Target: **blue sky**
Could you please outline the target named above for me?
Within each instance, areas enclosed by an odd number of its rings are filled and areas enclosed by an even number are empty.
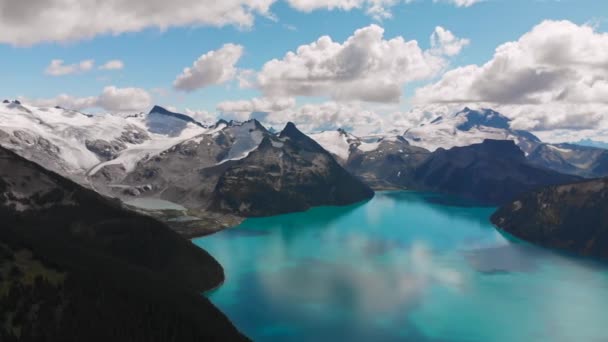
[[[608,2],[601,0],[532,1],[528,0],[485,0],[466,7],[458,7],[451,3],[420,0],[410,3],[403,3],[390,7],[391,18],[375,20],[364,9],[340,10],[317,9],[311,12],[298,11],[283,1],[273,2],[268,13],[255,15],[255,22],[249,27],[240,27],[230,24],[221,27],[200,25],[180,25],[164,30],[150,25],[137,32],[108,33],[95,34],[90,38],[19,44],[7,37],[0,37],[0,96],[8,98],[49,99],[63,93],[76,97],[98,96],[105,86],[142,88],[152,95],[152,102],[175,107],[180,110],[188,108],[215,112],[218,102],[265,96],[257,88],[241,89],[236,80],[208,86],[190,92],[176,91],[172,85],[177,76],[203,54],[220,48],[227,43],[241,44],[245,50],[235,66],[240,70],[250,69],[258,72],[266,62],[274,58],[280,59],[289,51],[295,51],[298,46],[316,41],[320,36],[327,35],[335,42],[342,43],[358,29],[375,23],[384,29],[384,40],[402,36],[406,41],[416,40],[423,51],[430,48],[429,37],[438,25],[452,32],[456,37],[471,40],[459,53],[446,59],[449,64],[443,71],[470,64],[481,65],[491,60],[497,46],[510,41],[515,41],[544,20],[567,20],[579,25],[592,25],[598,34],[606,32],[608,16]],[[45,70],[53,59],[62,59],[66,65],[93,58],[96,66],[89,71],[60,76],[46,75]],[[393,108],[406,110],[416,88],[440,80],[442,72],[420,80],[403,83],[403,100]],[[294,96],[298,105],[333,100],[323,95]],[[98,66],[110,60],[124,61],[124,68],[120,70],[99,70]],[[45,7],[32,10],[44,11]]]

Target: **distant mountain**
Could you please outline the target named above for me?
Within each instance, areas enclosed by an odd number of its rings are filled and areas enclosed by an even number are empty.
[[[46,168],[75,179],[81,183],[85,183],[84,176],[88,169],[99,162],[114,158],[130,146],[142,145],[151,139],[145,127],[138,119],[115,116],[91,116],[75,111],[58,108],[39,108],[11,102],[0,104],[0,145],[15,151],[21,155],[42,165]]]
[[[379,139],[377,142],[365,144],[363,149],[359,148],[352,153],[346,164],[346,169],[359,177],[376,189],[406,188],[411,187],[410,176],[414,169],[429,157],[430,152],[422,148],[410,145],[403,137],[398,136],[396,137],[388,137]]]
[[[474,110],[467,107],[461,111],[447,116],[439,116],[428,122],[407,130],[402,136],[413,145],[422,147],[431,151],[441,148],[448,149],[454,147],[468,146],[474,144],[480,143],[487,139],[498,140],[512,140],[526,153],[530,153],[542,141],[528,131],[513,130],[510,126],[510,119],[497,112],[490,109]]]
[[[486,140],[482,143],[463,147],[455,147],[449,150],[440,149],[431,154],[423,163],[414,170],[411,181],[414,188],[421,190],[435,191],[458,195],[484,203],[495,205],[505,203],[520,194],[546,185],[561,184],[575,181],[581,178],[573,176],[561,174],[557,172],[532,165],[525,157],[524,153],[513,141],[505,140]]]
[[[576,175],[588,178],[594,178],[608,176],[608,150],[599,148],[582,146],[573,144],[540,144],[527,158],[536,165],[552,169],[562,173]]]
[[[0,104],[0,145],[15,151],[20,155],[41,165],[48,169],[59,173],[85,186],[89,186],[87,176],[90,172],[107,164],[121,164],[125,169],[129,169],[142,159],[151,157],[187,139],[214,129],[214,127],[205,127],[191,119],[186,119],[184,115],[178,115],[156,107],[149,114],[117,115],[108,114],[90,115],[58,107],[50,108],[41,108],[12,102]]]
[[[603,149],[608,149],[608,142],[594,141],[596,140],[587,139],[583,139],[577,142],[573,142],[570,144],[574,145],[590,147],[602,148]]]
[[[548,187],[518,196],[514,201],[500,208],[492,217],[492,222],[501,229],[521,239],[543,246],[567,251],[587,256],[608,258],[608,178],[604,178],[571,184]]]
[[[288,123],[278,137],[266,134],[259,146],[246,157],[231,163],[221,176],[214,190],[212,206],[215,210],[234,212],[247,216],[261,216],[305,210],[313,206],[326,205],[347,205],[373,197],[373,191],[339,165],[331,155],[313,140],[298,130],[292,123]]]
[[[213,125],[205,125],[188,116],[155,105],[150,112],[130,115],[87,115],[61,108],[41,108],[9,102],[0,105],[0,144],[21,155],[103,194],[129,200],[144,198],[160,198],[184,205],[195,216],[204,216],[206,231],[212,225],[225,225],[214,218],[208,219],[212,209],[243,216],[259,216],[304,209],[315,205],[348,204],[370,197],[371,193],[368,187],[349,175],[317,144],[314,150],[300,145],[311,145],[302,138],[297,141],[288,137],[281,138],[254,120],[243,123],[221,120]],[[243,165],[252,161],[246,157],[261,147],[265,137],[272,147],[263,151],[274,165],[257,164],[264,176],[274,175],[275,170],[280,170],[279,183],[273,185],[272,190],[283,195],[291,187],[321,185],[327,190],[318,193],[324,197],[313,199],[316,194],[304,193],[292,202],[277,202],[262,209],[257,201],[250,210],[247,204],[237,207],[221,204],[215,197],[225,193],[216,186],[220,180],[225,184],[227,173],[235,170],[235,164]],[[180,221],[173,221],[171,226],[193,226]],[[282,165],[289,165],[289,169],[284,169]],[[354,190],[345,193],[346,188]]]
[[[148,197],[159,198],[181,204],[194,211],[205,210],[233,213],[240,216],[260,216],[304,210],[317,205],[337,205],[354,203],[371,197],[373,193],[369,188],[342,168],[333,157],[315,142],[298,131],[293,124],[289,124],[278,136],[269,132],[256,119],[242,123],[232,122],[218,126],[213,130],[184,141],[150,158],[140,160],[132,170],[110,163],[90,173],[90,179],[97,189],[122,197]]]
[[[429,151],[422,148],[410,145],[406,139],[401,136],[389,136],[357,137],[341,129],[334,131],[327,131],[308,135],[329,152],[350,172],[361,179],[371,187],[378,190],[408,187],[408,174],[429,155]]]
[[[211,256],[154,219],[125,210],[118,201],[107,199],[27,160],[6,149],[0,147],[0,280],[0,341],[157,341],[246,340],[218,310],[200,293],[218,286],[224,280],[223,269]]]

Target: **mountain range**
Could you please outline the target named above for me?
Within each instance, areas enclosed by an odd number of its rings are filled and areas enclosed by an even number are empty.
[[[238,122],[221,120],[211,125],[202,124],[188,116],[156,106],[149,112],[129,115],[91,115],[61,108],[39,108],[15,102],[0,104],[0,143],[19,154],[102,194],[122,199],[125,203],[138,203],[147,199],[167,201],[179,205],[171,210],[156,210],[135,205],[136,209],[161,217],[182,233],[193,236],[207,233],[232,225],[242,217],[263,216],[305,210],[313,206],[350,204],[373,196],[372,190],[397,189],[428,190],[452,193],[490,204],[503,204],[515,195],[537,187],[575,180],[579,177],[599,177],[608,175],[608,150],[571,144],[546,144],[530,132],[512,129],[510,119],[490,109],[474,110],[468,108],[448,116],[440,116],[398,135],[381,135],[358,137],[342,129],[305,135],[290,123],[280,132],[269,131],[257,120]],[[469,179],[466,186],[454,186],[455,175]],[[510,145],[495,143],[491,141],[513,141]]]

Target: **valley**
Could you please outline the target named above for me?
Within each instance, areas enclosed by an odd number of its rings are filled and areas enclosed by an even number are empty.
[[[499,335],[486,331],[450,325],[449,313],[471,310],[469,320],[480,321],[482,310],[462,307],[467,298],[501,307],[506,305],[490,296],[494,288],[503,289],[505,298],[523,295],[525,281],[535,279],[541,287],[561,277],[606,266],[590,260],[569,257],[516,240],[523,239],[554,250],[605,259],[604,216],[604,181],[586,179],[607,175],[602,167],[605,150],[596,147],[544,143],[530,132],[510,130],[509,120],[495,111],[466,109],[397,135],[358,137],[344,130],[305,134],[291,122],[276,133],[255,119],[243,122],[221,120],[208,125],[156,105],[150,112],[127,115],[91,115],[59,108],[40,108],[9,101],[1,109],[0,208],[9,228],[3,231],[3,277],[8,298],[33,296],[43,296],[39,291],[58,290],[61,297],[44,311],[61,304],[77,312],[94,300],[89,292],[102,286],[108,302],[100,310],[110,310],[120,298],[144,286],[150,290],[132,301],[121,304],[130,321],[140,324],[165,320],[164,315],[197,315],[220,325],[182,323],[190,336],[245,338],[229,321],[254,340],[303,340],[344,336],[344,326],[356,325],[349,340],[435,340],[451,336],[451,340],[489,339],[501,341],[556,337],[549,330],[538,332],[522,323],[519,333]],[[61,325],[79,321],[68,313],[36,325],[24,301],[0,301],[11,315],[3,317],[11,329],[3,331],[3,338],[14,338],[16,330],[57,337],[72,329],[78,337],[92,339],[95,329],[80,330]],[[601,337],[599,322],[590,321],[562,332]],[[575,296],[577,291],[599,294],[608,273],[604,271],[596,283],[563,292],[563,297]],[[164,340],[161,330],[135,333],[132,340]],[[160,309],[156,317],[144,318],[141,301]],[[532,300],[527,296],[526,310],[541,310],[543,303]],[[155,292],[171,280],[173,290],[159,297]],[[438,317],[448,330],[436,330],[429,317]],[[267,313],[254,319],[251,309],[267,306]],[[117,333],[127,328],[117,320],[109,320]],[[581,315],[594,315],[597,308],[590,306]],[[549,265],[557,269],[551,273],[540,269]],[[134,286],[113,286],[125,280]],[[447,307],[437,313],[438,300]],[[93,274],[84,265],[97,265]],[[323,334],[310,327],[323,325]],[[352,262],[358,263],[362,269],[352,269]],[[548,320],[542,324],[567,324]],[[192,298],[207,290],[206,297]],[[513,283],[507,291],[503,282]],[[371,315],[379,321],[362,319]],[[489,318],[484,324],[498,324]],[[48,326],[60,326],[43,333]],[[25,279],[40,278],[33,284]],[[228,315],[229,322],[215,307]]]

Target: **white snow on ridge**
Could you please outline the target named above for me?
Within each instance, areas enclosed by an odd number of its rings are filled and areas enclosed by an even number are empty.
[[[218,165],[230,161],[239,160],[245,158],[252,152],[258,148],[264,137],[263,132],[258,129],[254,121],[248,121],[241,124],[231,126],[226,128],[228,134],[232,135],[235,139],[234,143],[231,147],[228,153],[224,159],[218,163]]]
[[[133,118],[126,118],[110,115],[102,115],[88,116],[81,113],[60,108],[38,108],[26,105],[11,104],[0,104],[0,130],[10,135],[14,135],[16,131],[25,132],[31,139],[30,143],[35,144],[39,138],[44,138],[59,149],[59,157],[67,171],[76,173],[84,171],[99,162],[97,155],[84,147],[86,141],[99,139],[108,141],[118,138],[123,132],[128,131],[130,126],[144,128],[141,122]],[[9,138],[3,141],[6,147],[18,150],[24,149],[23,142],[13,141]]]
[[[549,148],[561,153],[569,153],[573,151],[569,149],[567,149],[561,148],[554,145],[548,144],[545,146],[549,147]]]
[[[459,126],[467,122],[467,117],[464,115],[456,115],[438,120],[410,129],[404,133],[403,137],[412,145],[424,148],[432,152],[440,148],[449,149],[455,147],[469,146],[469,145],[481,143],[486,139],[519,141],[517,136],[513,135],[511,131],[507,129],[484,126],[475,126],[466,131],[458,129]]]
[[[377,150],[380,145],[380,142],[370,143],[362,142],[361,144],[357,146],[358,149],[364,152],[370,152],[376,150]]]
[[[13,103],[6,104],[2,103],[0,107],[0,131],[7,133],[8,137],[0,137],[3,145],[24,155],[28,155],[28,150],[39,144],[41,138],[47,140],[58,149],[57,156],[49,155],[49,162],[58,164],[62,171],[72,176],[93,175],[105,165],[122,164],[127,171],[133,170],[139,160],[152,157],[166,150],[179,143],[210,131],[192,123],[177,123],[175,118],[167,117],[167,125],[179,125],[180,130],[171,130],[173,136],[151,133],[148,128],[148,116],[144,114],[130,116],[109,114],[87,115],[74,111],[61,108],[39,108],[32,106]],[[123,142],[127,147],[114,159],[109,161],[100,160],[99,156],[86,147],[86,141],[101,140],[111,142],[126,134],[135,134],[145,131],[149,138],[144,140],[140,143],[131,143]],[[156,118],[156,123],[163,118]],[[15,134],[19,135],[21,139],[17,138]]]
[[[144,142],[138,145],[132,145],[128,148],[120,153],[117,158],[104,162],[99,163],[93,166],[87,173],[88,176],[92,176],[105,166],[121,164],[125,168],[126,172],[130,172],[134,170],[138,162],[147,160],[156,156],[176,145],[208,132],[209,131],[189,122],[178,136],[173,137],[160,134],[149,133],[151,139]]]
[[[319,133],[309,134],[309,136],[319,144],[326,150],[344,160],[348,160],[350,153],[350,145],[346,136],[338,131],[325,131]]]

